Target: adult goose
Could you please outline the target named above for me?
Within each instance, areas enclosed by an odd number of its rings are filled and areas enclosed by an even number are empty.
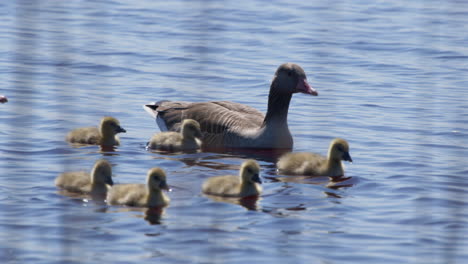
[[[279,66],[271,83],[268,101],[268,107],[266,115],[249,106],[238,103],[226,101],[200,102],[193,103],[178,101],[161,101],[145,105],[144,109],[155,118],[161,131],[179,131],[183,119],[194,119],[201,125],[203,148],[251,148],[274,149],[291,149],[293,145],[293,140],[287,124],[288,109],[292,95],[299,92],[315,96],[319,94],[308,84],[305,72],[298,64],[286,63]]]

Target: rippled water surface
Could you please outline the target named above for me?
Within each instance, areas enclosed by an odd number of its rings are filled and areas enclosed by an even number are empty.
[[[0,93],[8,96],[10,102],[0,105],[0,256],[2,263],[76,263],[80,262],[151,263],[464,263],[468,260],[467,199],[468,116],[467,111],[468,63],[468,4],[464,1],[354,1],[343,2],[309,1],[300,4],[283,1],[30,1],[1,1],[0,6]],[[296,93],[292,99],[288,120],[295,144],[294,151],[310,151],[326,154],[331,138],[342,137],[349,141],[354,164],[346,164],[347,181],[331,182],[326,178],[285,177],[276,173],[275,159],[263,154],[213,153],[175,154],[153,153],[145,150],[145,143],[158,127],[142,108],[142,104],[163,99],[192,101],[227,100],[243,103],[265,112],[270,80],[278,65],[288,61],[300,64],[306,71],[310,84],[319,91],[318,98]],[[64,196],[54,185],[54,178],[64,171],[90,170],[94,162],[103,157],[112,162],[116,183],[143,183],[148,169],[157,165],[165,169],[172,189],[170,206],[162,212],[111,206],[77,197]],[[199,193],[201,184],[208,177],[223,174],[235,174],[244,158],[256,158],[261,165],[264,191],[259,200],[240,204],[215,201]],[[64,142],[64,135],[72,128],[97,124],[103,115],[116,116],[128,133],[121,135],[122,144],[115,152],[101,151],[95,146],[73,147]]]

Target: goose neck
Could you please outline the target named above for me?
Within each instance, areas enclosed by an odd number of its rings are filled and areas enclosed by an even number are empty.
[[[275,90],[272,85],[269,96],[268,103],[268,107],[263,124],[264,127],[270,124],[278,125],[279,124],[287,124],[287,117],[292,94],[288,93],[287,94],[281,93]]]

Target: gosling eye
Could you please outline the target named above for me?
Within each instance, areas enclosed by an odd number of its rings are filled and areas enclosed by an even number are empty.
[[[254,171],[250,168],[247,168],[247,172],[250,174],[254,173],[252,172]]]
[[[343,152],[344,152],[343,146],[339,145],[338,144],[337,149],[338,151]]]
[[[292,76],[293,74],[293,72],[292,71],[288,71],[288,76]]]

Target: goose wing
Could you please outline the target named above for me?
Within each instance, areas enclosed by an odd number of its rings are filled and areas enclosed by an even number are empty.
[[[237,103],[225,101],[204,102],[199,103],[162,101],[154,104],[145,106],[152,109],[154,116],[159,119],[158,124],[162,130],[179,131],[181,123],[184,119],[193,119],[199,122],[203,134],[241,133],[244,130],[257,129],[263,124],[264,115],[257,110],[249,106]]]

